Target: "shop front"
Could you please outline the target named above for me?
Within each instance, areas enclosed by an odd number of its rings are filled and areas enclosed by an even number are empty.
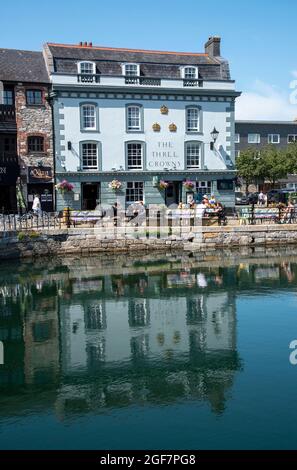
[[[227,207],[234,207],[234,184],[235,172],[206,171],[194,172],[167,172],[157,174],[153,172],[129,172],[95,173],[86,175],[85,173],[66,173],[57,175],[57,183],[66,180],[72,185],[73,189],[68,192],[57,192],[57,210],[63,210],[66,206],[76,210],[94,210],[98,205],[111,206],[116,202],[126,208],[131,204],[142,200],[146,206],[153,205],[172,206],[180,203],[189,204],[194,201],[199,204],[205,194],[209,197],[214,194],[218,201]],[[118,183],[118,189],[112,188],[112,183]]]
[[[53,171],[51,167],[40,166],[36,167],[30,166],[32,167],[28,167],[28,182],[27,186],[28,210],[31,210],[34,198],[35,195],[39,195],[42,210],[46,212],[51,212],[54,210],[53,191]]]
[[[16,193],[16,181],[19,175],[19,166],[17,157],[9,157],[0,159],[0,209],[1,213],[6,212],[16,212],[17,208]]]

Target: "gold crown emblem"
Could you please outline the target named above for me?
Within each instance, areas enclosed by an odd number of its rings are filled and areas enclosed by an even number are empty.
[[[172,123],[169,125],[169,128],[170,132],[175,132],[177,131],[177,127],[176,124]]]
[[[155,132],[159,132],[161,129],[161,128],[160,124],[156,123],[154,123],[152,127]]]
[[[160,109],[161,114],[163,114],[167,115],[169,110],[168,111],[168,107],[164,105],[162,105]]]

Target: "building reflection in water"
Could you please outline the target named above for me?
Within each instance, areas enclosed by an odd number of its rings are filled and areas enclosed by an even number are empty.
[[[129,272],[121,276],[96,267],[80,269],[72,266],[53,268],[49,275],[34,270],[34,264],[25,277],[18,271],[9,277],[0,277],[0,340],[4,342],[6,362],[0,370],[0,403],[5,399],[5,411],[16,412],[14,399],[17,395],[20,409],[23,395],[27,408],[38,406],[54,407],[61,420],[73,413],[82,413],[139,404],[154,404],[163,405],[185,400],[205,400],[215,413],[223,413],[235,378],[242,366],[236,347],[236,294],[243,284],[248,291],[255,281],[278,287],[288,284],[288,270],[292,279],[295,274],[295,266],[262,266],[250,265],[229,267],[194,267],[185,263],[177,268],[172,264],[167,268],[156,263],[151,270],[130,267]]]

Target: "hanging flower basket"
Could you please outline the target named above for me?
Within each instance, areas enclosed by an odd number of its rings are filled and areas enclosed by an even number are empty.
[[[71,192],[73,190],[74,186],[66,180],[63,180],[63,181],[55,185],[55,189],[61,193]]]
[[[113,180],[108,184],[109,188],[113,190],[113,191],[117,191],[121,189],[122,185],[122,184],[119,180],[115,179]]]
[[[183,183],[184,188],[188,190],[193,190],[195,186],[195,182],[194,182],[190,180],[185,180]]]
[[[163,180],[160,180],[159,185],[159,189],[162,190],[162,191],[167,189],[169,185],[169,183]]]

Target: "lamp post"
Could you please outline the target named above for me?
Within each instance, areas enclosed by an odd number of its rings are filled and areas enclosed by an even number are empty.
[[[213,150],[214,150],[214,146],[219,134],[219,130],[218,132],[214,126],[213,132],[212,130],[211,135],[213,141],[210,144],[210,149]]]

